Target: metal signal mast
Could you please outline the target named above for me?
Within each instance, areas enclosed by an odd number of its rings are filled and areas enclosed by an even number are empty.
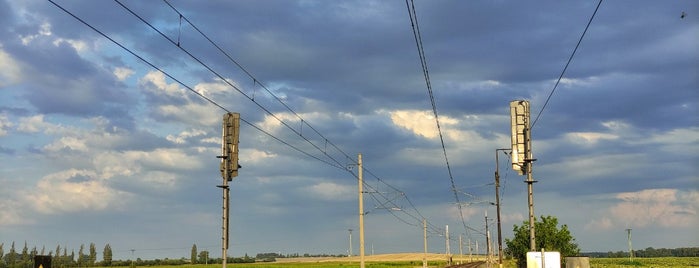
[[[222,132],[222,155],[216,157],[221,159],[220,168],[223,184],[216,187],[222,188],[223,192],[222,230],[222,267],[226,268],[227,264],[227,251],[229,244],[229,207],[230,191],[228,182],[238,175],[238,170],[240,167],[238,163],[238,150],[240,118],[240,113],[227,113],[223,115]]]
[[[536,160],[532,156],[531,145],[530,110],[529,102],[524,100],[516,100],[510,102],[511,120],[511,132],[512,150],[511,157],[513,170],[517,170],[518,174],[528,176],[524,183],[527,183],[528,189],[529,220],[530,242],[530,251],[536,251],[535,234],[535,221],[534,212],[533,189],[533,185],[536,181],[532,177],[532,162]]]

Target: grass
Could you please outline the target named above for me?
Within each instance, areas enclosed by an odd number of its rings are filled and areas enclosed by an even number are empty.
[[[243,263],[227,264],[228,267],[233,268],[352,268],[359,267],[359,262],[346,262],[324,261],[322,262],[284,262],[280,263],[276,262],[258,263]],[[366,262],[365,265],[368,268],[404,268],[422,267],[422,261],[398,261],[396,262]],[[146,267],[149,268],[220,268],[222,264],[215,264],[205,265],[200,265],[167,266],[158,266]],[[428,261],[428,267],[445,267],[445,262]]]
[[[596,268],[628,268],[637,267],[660,268],[699,268],[699,257],[663,257],[659,258],[634,258],[632,261],[627,258],[590,258],[590,266]]]
[[[635,258],[631,261],[627,258],[589,258],[590,268],[699,268],[699,257],[663,257],[661,258]],[[231,264],[226,264],[230,268],[359,268],[359,262],[354,260],[341,260],[327,260],[317,261],[307,260],[292,262],[239,263]],[[422,261],[412,260],[377,260],[366,262],[366,268],[422,268]],[[166,266],[139,266],[136,268],[220,268],[221,264],[198,264],[194,265]],[[446,267],[446,262],[434,259],[428,259],[428,266],[432,268]],[[516,260],[504,260],[503,268],[512,268],[516,267]]]

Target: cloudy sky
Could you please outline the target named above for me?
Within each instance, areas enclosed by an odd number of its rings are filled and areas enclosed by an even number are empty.
[[[121,1],[55,1],[62,7],[97,30],[92,29],[48,1],[1,1],[0,11],[0,244],[18,243],[52,250],[58,245],[77,250],[81,244],[96,243],[99,252],[109,242],[117,258],[144,258],[185,257],[193,244],[220,257],[221,179],[219,169],[221,118],[226,111],[241,113],[240,174],[231,184],[230,255],[255,254],[259,252],[344,254],[349,250],[348,229],[358,229],[356,157],[361,152],[364,164],[367,253],[422,252],[421,217],[429,222],[429,252],[445,252],[444,227],[449,225],[452,252],[458,251],[458,235],[484,246],[485,212],[493,219],[495,149],[510,147],[509,101],[521,98],[531,102],[532,116],[541,115],[533,128],[535,215],[553,215],[569,227],[582,251],[626,250],[626,229],[631,227],[634,248],[699,246],[699,75],[699,4],[694,1],[611,1],[602,3],[577,52],[546,108],[541,110],[598,2],[415,1],[415,7],[451,174],[450,178],[421,67],[405,1]],[[527,219],[526,185],[500,154],[503,236],[512,238],[512,227]],[[354,231],[353,252],[358,253],[358,231]],[[463,211],[457,208],[452,179]]]

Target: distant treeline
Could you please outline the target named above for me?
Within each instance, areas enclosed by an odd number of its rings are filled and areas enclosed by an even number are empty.
[[[346,255],[340,254],[312,254],[306,253],[302,255],[298,253],[290,254],[283,255],[278,253],[258,253],[255,258],[258,261],[268,262],[272,262],[276,260],[276,258],[287,258],[310,257],[346,257]]]
[[[36,255],[51,256],[51,268],[95,267],[144,266],[177,265],[194,264],[218,264],[222,263],[222,258],[211,258],[208,251],[198,251],[196,244],[192,245],[189,259],[184,257],[171,259],[169,258],[162,259],[144,260],[140,258],[124,260],[113,259],[112,247],[107,243],[99,253],[95,243],[90,243],[88,246],[80,245],[79,250],[71,249],[65,246],[61,247],[60,245],[49,249],[43,246],[39,249],[35,246],[31,248],[25,242],[21,249],[13,242],[8,246],[0,242],[0,268],[30,268],[34,267],[34,260]],[[311,257],[339,257],[345,255],[313,254],[306,253],[302,255],[297,253],[284,255],[276,253],[259,253],[255,258],[251,257],[246,254],[242,257],[227,257],[227,263],[243,263],[266,262],[274,261],[278,258]],[[98,254],[102,256],[98,259]]]
[[[670,249],[664,248],[657,249],[650,247],[645,249],[635,250],[633,252],[634,257],[699,257],[699,247],[679,248]],[[580,255],[591,257],[605,258],[607,257],[612,258],[616,258],[629,257],[629,252],[621,251],[614,252],[611,251],[607,252],[597,252],[583,253]]]

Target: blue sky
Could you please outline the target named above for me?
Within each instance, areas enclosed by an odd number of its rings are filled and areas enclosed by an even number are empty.
[[[530,100],[533,116],[538,114],[597,4],[591,1],[519,3],[496,1],[415,1],[415,5],[446,150],[462,209],[459,214],[404,1],[169,1],[184,17],[160,1],[125,1],[121,2],[209,67],[200,64],[118,4],[110,1],[59,1],[55,2],[182,83],[169,78],[47,1],[4,1],[0,1],[0,220],[0,243],[25,242],[32,246],[79,248],[81,244],[111,245],[117,258],[139,258],[186,257],[192,244],[220,257],[221,180],[216,157],[220,152],[221,119],[225,111],[194,93],[200,94],[242,117],[240,140],[240,175],[231,184],[231,256],[262,252],[339,254],[348,252],[348,229],[358,229],[356,168],[348,170],[362,152],[365,170],[366,245],[377,253],[422,251],[422,232],[418,218],[425,217],[430,225],[429,252],[443,252],[446,244],[440,234],[448,224],[451,235],[484,245],[485,213],[493,217],[495,149],[509,147],[509,101],[517,99]],[[625,229],[632,228],[634,248],[699,246],[699,179],[696,165],[699,161],[699,5],[692,1],[612,1],[603,3],[562,80],[533,130],[535,215],[553,215],[569,227],[582,251],[619,251],[627,248]],[[503,236],[507,239],[527,217],[526,183],[509,167],[504,153],[501,158]],[[199,34],[190,21],[246,70],[242,70]],[[458,248],[458,239],[451,239],[452,253]]]

